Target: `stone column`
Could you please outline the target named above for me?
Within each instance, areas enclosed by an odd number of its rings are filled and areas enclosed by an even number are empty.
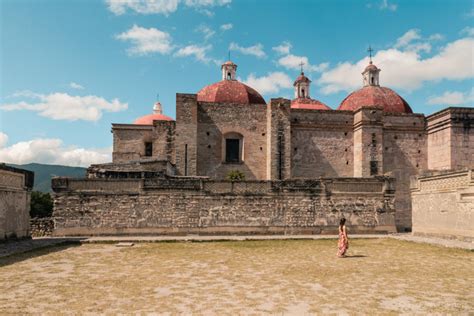
[[[354,177],[366,177],[383,174],[383,121],[382,123],[383,113],[382,108],[378,107],[362,107],[354,113]]]
[[[291,134],[290,117],[291,101],[286,99],[279,98],[275,99],[271,99],[271,102],[267,106],[267,180],[283,180],[291,177]]]
[[[193,176],[197,175],[197,94],[182,94],[176,93],[176,129],[175,140],[176,162],[177,174],[185,176]]]

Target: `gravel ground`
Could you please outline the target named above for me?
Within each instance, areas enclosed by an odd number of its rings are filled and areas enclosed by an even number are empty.
[[[60,245],[0,258],[0,314],[127,313],[194,314],[218,315],[227,314],[283,314],[287,315],[360,313],[365,314],[469,314],[474,308],[474,253],[467,250],[448,248],[387,238],[351,239],[348,258],[336,259],[336,240],[272,240],[216,242],[136,243],[130,247],[118,247],[112,243],[91,243],[79,245]]]

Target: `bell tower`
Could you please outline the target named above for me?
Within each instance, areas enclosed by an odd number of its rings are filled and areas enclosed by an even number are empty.
[[[296,99],[300,98],[309,99],[310,97],[310,86],[311,80],[305,76],[304,72],[303,71],[303,67],[304,63],[302,61],[300,64],[301,68],[301,72],[299,77],[295,80],[294,84],[294,94]]]
[[[364,87],[367,86],[379,86],[379,73],[381,70],[374,65],[372,61],[372,54],[373,50],[369,45],[368,53],[369,51],[369,57],[370,61],[369,64],[362,73],[363,79],[363,83]]]
[[[236,73],[237,65],[232,62],[232,61],[229,60],[223,64],[222,65],[221,67],[222,71],[222,80],[236,80]]]

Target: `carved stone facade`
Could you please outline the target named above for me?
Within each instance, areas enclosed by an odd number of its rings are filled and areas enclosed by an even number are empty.
[[[414,234],[453,238],[474,241],[474,170],[468,170],[437,172],[412,179],[413,227]]]
[[[240,182],[220,181],[198,178],[165,177],[155,178],[145,179],[99,179],[79,180],[59,178],[53,179],[53,187],[55,194],[54,220],[55,224],[54,235],[161,234],[300,234],[335,233],[341,216],[346,217],[353,233],[378,233],[395,232],[394,211],[393,179],[381,177],[377,178],[351,178],[308,180],[264,181],[246,181]]]
[[[33,186],[34,173],[21,169],[9,167],[0,163],[0,240],[12,238],[22,238],[30,236],[29,222],[30,218],[29,214],[30,208],[31,190]]]

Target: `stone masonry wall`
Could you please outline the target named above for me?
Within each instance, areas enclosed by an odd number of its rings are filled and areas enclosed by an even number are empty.
[[[33,173],[31,172],[15,168],[6,167],[5,165],[0,165],[0,240],[11,238],[21,238],[29,236],[29,218],[31,191],[33,184]]]
[[[331,111],[323,110],[319,111],[311,110],[297,110],[293,109],[291,112],[291,137],[292,177],[297,178],[340,177],[349,177],[353,176],[353,116],[352,112],[344,111]]]
[[[356,179],[352,178],[313,180],[227,182],[185,178],[129,180],[128,188],[118,188],[115,184],[116,180],[101,181],[100,190],[91,190],[93,180],[78,180],[57,178],[53,180],[55,236],[67,235],[192,234],[303,234],[336,233],[339,219],[342,215],[347,218],[351,233],[395,232],[392,181],[387,178]]]
[[[383,152],[383,172],[389,174],[396,179],[395,186],[395,197],[396,221],[399,231],[409,230],[412,222],[411,214],[410,179],[412,176],[417,175],[422,171],[427,169],[427,143],[424,122],[424,116],[413,114],[408,115],[400,114],[385,114],[384,119]]]
[[[214,179],[224,179],[230,170],[238,170],[244,173],[247,180],[252,180],[256,179],[263,180],[266,176],[266,106],[261,104],[220,104],[205,102],[198,102],[197,150],[197,176],[208,176]],[[231,133],[236,133],[243,136],[242,159],[241,163],[229,163],[225,162],[225,136]]]
[[[417,235],[429,235],[441,237],[455,238],[463,240],[474,241],[474,170],[466,170],[439,172],[428,175],[421,176],[412,179],[412,199],[413,233]]]

